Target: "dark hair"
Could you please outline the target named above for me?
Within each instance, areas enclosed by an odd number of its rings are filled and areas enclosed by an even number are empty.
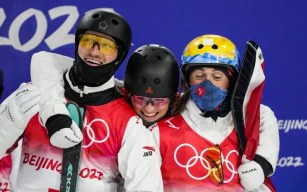
[[[183,92],[183,93],[179,98],[173,107],[172,114],[175,115],[179,114],[179,113],[183,112],[187,102],[189,100],[190,96],[189,89],[185,86],[186,82],[187,81],[183,80],[181,82],[181,89]]]

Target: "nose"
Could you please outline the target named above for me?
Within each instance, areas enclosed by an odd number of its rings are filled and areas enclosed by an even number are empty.
[[[155,109],[154,104],[153,106],[152,102],[148,102],[146,105],[145,107],[144,105],[144,111],[147,113],[153,112]]]
[[[100,54],[100,47],[98,43],[96,43],[92,46],[91,51],[93,54]]]
[[[90,52],[89,52],[91,56],[96,58],[100,58],[103,63],[107,62],[106,61],[106,59],[105,55],[100,52],[100,47],[98,43],[95,43],[90,50]]]

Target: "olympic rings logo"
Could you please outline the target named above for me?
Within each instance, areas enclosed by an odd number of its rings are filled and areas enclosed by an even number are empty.
[[[91,146],[94,143],[103,143],[109,138],[110,134],[110,129],[106,121],[102,119],[93,119],[88,125],[85,119],[84,125],[84,129],[83,133],[87,133],[83,135],[85,136],[83,137],[87,137],[90,139],[83,139],[83,148],[87,148]],[[93,129],[99,129],[99,133],[106,133],[101,136],[97,136],[98,131]],[[98,125],[94,126],[92,125],[98,123],[102,125]],[[85,141],[91,141],[87,143]],[[102,130],[103,129],[105,130]]]
[[[205,157],[205,153],[209,151],[210,150],[216,150],[213,148],[207,148],[205,149],[199,154],[193,145],[186,143],[179,145],[176,149],[174,153],[174,159],[177,165],[185,169],[188,176],[195,180],[202,180],[208,178],[212,172],[215,176],[216,172],[216,168],[211,166],[209,161]],[[218,163],[222,163],[222,167],[225,171],[226,168],[231,174],[232,175],[228,178],[224,178],[224,179],[223,183],[227,183],[231,182],[231,181],[237,173],[235,166],[233,164],[229,159],[232,154],[239,156],[239,152],[235,150],[230,150],[232,151],[229,151],[225,158],[221,152],[221,162],[216,162]],[[178,159],[178,155],[179,151],[183,151],[185,147],[192,149],[192,150],[195,155],[191,157],[184,163],[180,162],[181,159]],[[201,163],[199,164],[207,171],[204,171],[204,175],[202,176],[196,176],[191,173],[190,169],[196,165],[197,163]]]
[[[83,135],[85,136],[83,137],[87,137],[90,139],[83,139],[83,148],[87,148],[91,146],[94,143],[103,143],[109,138],[110,134],[110,130],[109,126],[105,120],[101,119],[95,119],[91,121],[88,125],[85,118],[84,125],[84,129],[83,133],[87,133]],[[42,120],[38,115],[38,120],[41,126],[45,127],[43,124]],[[100,129],[99,133],[104,133],[104,132],[106,133],[98,136],[96,135],[98,131],[97,130],[95,131],[94,129]],[[99,123],[102,125],[99,125],[93,126],[94,123]],[[85,143],[87,142],[85,141],[91,141],[89,142]],[[105,130],[102,130],[103,129]]]

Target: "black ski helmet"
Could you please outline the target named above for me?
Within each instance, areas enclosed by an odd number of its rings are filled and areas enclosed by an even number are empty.
[[[124,81],[125,86],[127,90],[130,95],[136,95],[154,98],[170,97],[177,93],[178,89],[179,81],[179,67],[176,58],[172,52],[167,48],[163,46],[152,44],[144,45],[135,50],[129,59],[127,64],[125,76]]]
[[[132,34],[130,26],[128,23],[121,15],[114,11],[109,9],[96,9],[87,11],[79,23],[77,27],[75,35],[76,54],[77,56],[77,52],[80,38],[82,34],[89,30],[98,32],[103,33],[109,35],[115,39],[119,47],[118,58],[116,59],[117,63],[117,69],[121,65],[129,50],[131,45],[132,38]]]

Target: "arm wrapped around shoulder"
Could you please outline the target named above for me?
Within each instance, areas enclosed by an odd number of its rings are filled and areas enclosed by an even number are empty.
[[[18,89],[9,96],[6,100],[1,103],[0,108],[0,159],[4,155],[7,149],[11,147],[22,134],[28,123],[33,116],[37,113],[39,109],[38,104],[40,100],[40,92],[32,84],[22,83]]]
[[[40,100],[40,93],[38,89],[31,84],[29,83],[22,83],[18,89],[11,95],[9,100],[8,101],[6,109],[8,119],[13,123],[15,127],[21,129],[25,128],[30,119],[38,112],[39,108],[38,104]]]

